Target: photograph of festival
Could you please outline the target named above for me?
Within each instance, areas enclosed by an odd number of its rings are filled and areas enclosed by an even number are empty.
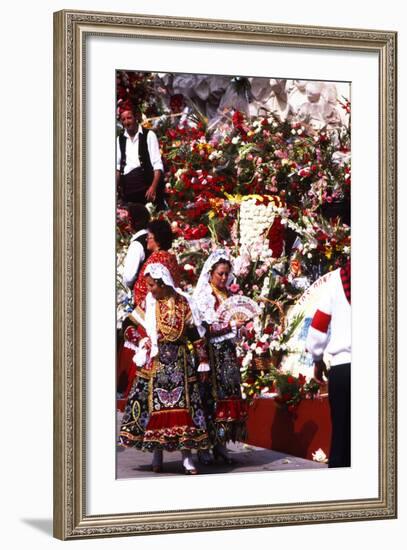
[[[116,400],[117,404],[116,477],[120,479],[158,476],[224,474],[285,470],[351,467],[351,368],[351,83],[279,79],[262,77],[140,72],[123,70],[116,72],[116,135],[111,137],[116,149],[116,271],[117,325]]]

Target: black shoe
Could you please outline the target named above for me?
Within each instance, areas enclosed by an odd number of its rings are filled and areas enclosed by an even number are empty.
[[[197,475],[198,473],[197,469],[195,468],[190,469],[183,466],[184,474],[189,475]]]
[[[210,465],[214,463],[214,459],[211,455],[209,450],[198,450],[197,455],[198,461],[203,465]]]
[[[220,446],[215,446],[213,449],[213,454],[215,459],[221,459],[225,464],[232,465],[236,463],[236,461],[229,456],[226,447]]]

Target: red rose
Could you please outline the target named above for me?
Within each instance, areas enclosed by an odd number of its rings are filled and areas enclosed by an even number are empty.
[[[300,373],[298,377],[299,384],[301,385],[301,386],[305,384],[306,380],[306,377],[302,374]]]
[[[241,125],[243,122],[243,115],[241,112],[237,111],[236,110],[232,117],[232,121],[234,126],[236,127]]]

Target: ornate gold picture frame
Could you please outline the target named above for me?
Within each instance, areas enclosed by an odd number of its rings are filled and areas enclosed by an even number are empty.
[[[139,15],[71,11],[67,10],[54,13],[54,348],[54,536],[62,539],[262,527],[283,525],[396,518],[397,509],[397,490],[396,405],[397,393],[396,348],[396,32],[312,27]],[[243,50],[255,46],[319,53],[334,51],[350,54],[369,54],[374,61],[378,76],[376,93],[378,98],[377,157],[369,160],[377,165],[378,180],[376,196],[378,231],[370,235],[378,250],[378,261],[374,260],[368,268],[378,280],[377,293],[371,300],[377,304],[377,341],[369,343],[376,346],[378,361],[374,397],[378,413],[376,429],[377,445],[376,487],[366,496],[335,499],[303,501],[298,497],[289,502],[260,502],[218,507],[215,499],[212,505],[161,510],[159,500],[155,508],[122,511],[115,507],[107,513],[89,512],[89,428],[87,415],[90,381],[87,371],[87,344],[92,328],[87,321],[87,298],[92,279],[88,269],[90,256],[87,225],[90,202],[95,199],[87,190],[88,169],[87,148],[92,136],[88,134],[86,120],[86,96],[92,61],[89,55],[88,41],[93,37],[105,37],[121,43],[141,39],[164,45],[171,41],[186,49],[195,43],[209,43],[215,52],[223,45],[235,45]],[[148,481],[128,481],[120,483],[144,483],[143,492]],[[355,215],[368,216],[361,208]]]

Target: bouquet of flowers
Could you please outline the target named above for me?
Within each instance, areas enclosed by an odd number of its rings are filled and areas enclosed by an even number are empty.
[[[313,399],[318,395],[320,388],[318,383],[312,379],[307,382],[306,377],[301,374],[295,376],[288,372],[284,373],[275,368],[267,372],[264,372],[256,378],[251,379],[248,375],[242,384],[246,399],[252,400],[260,396],[271,395],[279,406],[291,412],[295,412],[296,408],[303,399]]]

